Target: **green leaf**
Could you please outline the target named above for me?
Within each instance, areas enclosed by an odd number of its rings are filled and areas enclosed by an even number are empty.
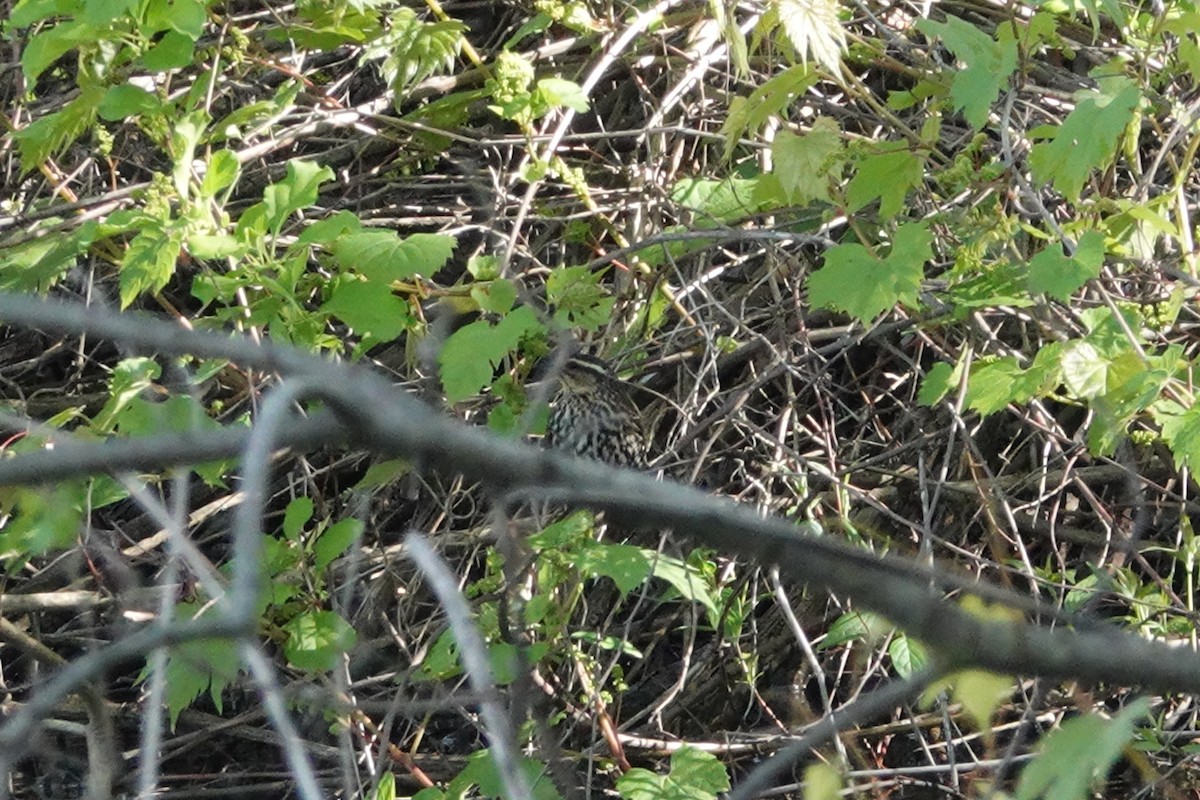
[[[377,13],[370,13],[379,6],[374,3],[364,3],[356,0],[350,3],[306,2],[298,5],[297,10],[306,24],[290,30],[288,35],[294,46],[312,50],[334,50],[347,43],[360,44],[378,40],[384,33]],[[387,53],[381,53],[373,58],[381,58]]]
[[[1174,402],[1165,401],[1154,409],[1154,416],[1162,428],[1163,439],[1171,451],[1178,467],[1186,466],[1194,470],[1200,468],[1200,403],[1185,410]]]
[[[932,367],[924,377],[918,395],[918,401],[923,405],[931,406],[935,404],[956,388],[960,372],[959,366],[944,362],[939,362]]]
[[[1022,770],[1015,794],[1015,800],[1082,800],[1090,796],[1090,787],[1106,774],[1132,739],[1137,722],[1148,714],[1150,700],[1142,698],[1133,702],[1110,720],[1091,715],[1074,718],[1063,723],[1061,728],[1046,735],[1042,740],[1039,755]]]
[[[508,800],[505,790],[505,785],[501,778],[490,750],[482,750],[468,758],[468,766],[460,775],[451,782],[451,788],[459,788],[461,798],[472,785],[477,785],[481,795],[490,800]],[[552,782],[547,778],[545,765],[531,758],[523,758],[520,763],[520,768],[533,792],[533,797],[529,800],[563,800]]]
[[[238,179],[240,172],[240,165],[235,154],[231,150],[222,149],[213,153],[205,166],[204,176],[201,185],[201,196],[208,199],[214,198],[217,193],[233,185]]]
[[[115,430],[126,437],[149,436],[170,431],[182,432],[217,429],[219,424],[206,415],[204,407],[197,399],[189,394],[171,395],[164,400],[152,400],[142,396],[134,396],[117,412]]]
[[[547,526],[541,531],[530,535],[528,541],[530,546],[536,550],[557,550],[567,548],[574,550],[594,535],[594,518],[590,511],[581,510],[573,513],[558,521]]]
[[[554,310],[553,320],[560,326],[595,331],[607,323],[610,319],[615,300],[600,282],[605,272],[591,270],[585,266],[574,266],[554,269],[546,280],[547,301]]]
[[[181,711],[186,708],[207,689],[219,714],[223,708],[223,690],[236,679],[241,667],[236,642],[225,639],[201,639],[171,646],[168,651],[166,666],[166,699],[172,730]],[[184,602],[176,605],[176,619],[187,620],[195,619],[203,606],[199,603]],[[151,673],[148,664],[137,677],[138,684],[146,681]]]
[[[803,207],[813,201],[831,202],[829,190],[831,183],[840,180],[841,158],[844,151],[838,127],[833,120],[823,117],[816,120],[808,134],[797,136],[785,130],[778,131],[772,145],[772,156],[774,163],[774,173],[778,178],[789,202]]]
[[[1110,308],[1101,306],[1081,309],[1077,313],[1080,320],[1088,330],[1087,341],[1094,345],[1099,353],[1107,357],[1115,357],[1132,349],[1125,328],[1131,329],[1139,342],[1144,341],[1144,337],[1140,335],[1143,321],[1137,310],[1129,306],[1118,307],[1119,319]]]
[[[877,197],[880,201],[880,214],[885,218],[891,218],[904,208],[907,194],[910,189],[919,185],[923,178],[923,161],[916,154],[905,150],[895,152],[886,152],[866,158],[859,165],[857,171],[847,186],[847,211],[851,213],[859,210]],[[902,143],[880,147],[903,147]]]
[[[684,746],[675,752],[670,759],[670,773],[672,777],[703,792],[727,792],[731,787],[726,768],[716,756],[688,746]]]
[[[144,292],[154,293],[165,287],[174,274],[182,247],[182,230],[166,230],[157,226],[147,226],[130,242],[121,265],[119,280],[121,309],[126,308]]]
[[[1030,293],[1043,293],[1064,302],[1087,281],[1098,276],[1104,260],[1104,236],[1096,231],[1088,231],[1080,238],[1075,254],[1067,257],[1058,245],[1053,245],[1041,251],[1030,260],[1028,280]]]
[[[495,280],[501,277],[499,266],[499,259],[496,255],[478,254],[471,256],[467,262],[468,272],[478,281],[488,281]]]
[[[888,645],[888,653],[897,672],[902,678],[908,678],[928,664],[929,659],[924,647],[920,643],[902,632],[897,631]]]
[[[838,245],[827,251],[824,266],[810,276],[808,282],[809,299],[813,306],[833,308],[844,312],[866,323],[898,303],[914,309],[918,306],[918,295],[925,262],[932,258],[931,235],[923,224],[908,224],[897,229],[890,254],[885,258],[879,258],[860,245],[852,243]]]
[[[304,527],[312,518],[314,511],[314,503],[311,498],[304,496],[299,496],[290,501],[286,508],[281,530],[288,540],[298,541]]]
[[[394,773],[384,770],[380,776],[370,800],[396,800],[397,796]]]
[[[878,641],[895,628],[884,618],[871,612],[861,611],[852,611],[844,614],[835,620],[818,646],[821,650],[833,648],[849,642],[864,640],[870,642]]]
[[[707,579],[692,565],[679,559],[659,554],[655,556],[650,553],[653,576],[665,581],[683,597],[704,607],[710,622],[715,628],[719,623],[720,612],[716,600],[710,591]]]
[[[1122,416],[1110,401],[1109,396],[1101,396],[1090,400],[1089,407],[1094,412],[1087,430],[1087,442],[1089,451],[1096,455],[1106,457],[1112,456],[1120,442],[1126,438],[1128,427],[1132,419],[1128,416]]]
[[[69,51],[78,47],[94,43],[100,39],[100,33],[91,25],[83,21],[70,20],[57,23],[37,33],[26,42],[21,54],[21,63],[27,85],[33,87],[42,72]]]
[[[521,435],[526,432],[519,409],[514,407],[510,402],[505,401],[489,410],[487,420],[489,430],[500,435]]]
[[[1076,398],[1089,399],[1104,395],[1108,389],[1108,374],[1109,362],[1090,341],[1077,340],[1067,344],[1063,355],[1061,364],[1063,381],[1068,389]]]
[[[419,675],[426,680],[441,681],[458,676],[463,672],[459,660],[457,644],[451,631],[447,629],[442,631],[429,649],[425,657],[421,662]]]
[[[778,16],[782,29],[802,60],[810,53],[814,60],[835,77],[839,73],[841,52],[846,49],[846,34],[838,18],[838,3],[834,0],[776,0]]]
[[[601,542],[590,542],[584,544],[575,551],[573,561],[580,574],[589,577],[607,576],[615,583],[623,596],[627,595],[646,581],[653,572],[653,561],[658,557],[643,548],[630,545]]]
[[[322,570],[348,550],[361,536],[364,527],[360,519],[348,518],[339,521],[330,526],[320,534],[313,547],[314,565],[317,570]]]
[[[247,251],[247,246],[233,236],[221,234],[189,233],[186,242],[186,248],[190,255],[200,260],[234,257],[244,255]]]
[[[354,490],[374,489],[393,483],[398,479],[412,471],[411,463],[402,459],[393,459],[375,463],[371,465],[363,476],[354,486]]]
[[[734,68],[736,76],[740,79],[745,79],[750,73],[748,45],[745,34],[739,26],[736,16],[731,13],[726,13],[722,0],[710,0],[709,7],[714,14],[714,18],[720,27],[722,39],[725,43],[729,54],[729,59]],[[599,29],[593,24],[591,31],[595,32]],[[579,6],[584,4],[577,1],[574,5]]]
[[[957,109],[961,109],[967,122],[977,129],[983,128],[992,105],[1017,67],[1018,46],[1002,26],[996,31],[999,41],[965,20],[950,15],[943,24],[926,18],[917,21],[917,28],[925,34],[941,38],[946,47],[966,65],[965,69],[954,70],[950,95]]]
[[[1010,677],[980,670],[968,670],[952,674],[948,680],[953,685],[953,698],[962,704],[964,712],[970,717],[977,730],[988,730],[991,726],[991,720],[997,708],[1011,696],[1015,681]]]
[[[61,110],[41,117],[13,134],[20,150],[22,172],[27,172],[39,166],[48,159],[61,153],[94,124],[98,107],[105,94],[105,88],[98,86],[90,86],[82,91],[79,96],[65,105]]]
[[[343,269],[357,271],[377,283],[406,280],[419,275],[428,277],[443,267],[452,254],[457,241],[452,237],[439,234],[414,234],[402,239],[394,231],[371,229],[347,234],[334,242],[331,248],[337,262]]]
[[[173,731],[180,713],[191,704],[201,694],[207,690],[219,713],[223,706],[222,695],[224,688],[236,680],[240,664],[236,644],[232,641],[221,639],[202,639],[173,646],[169,651],[166,668],[166,702],[170,724]],[[196,607],[182,603],[177,609],[179,618],[191,618]],[[148,667],[139,677],[139,681],[143,681],[149,676]]]
[[[320,611],[300,614],[282,627],[288,636],[283,648],[286,659],[294,667],[315,672],[332,670],[356,642],[356,634],[353,628],[335,612]]]
[[[129,11],[132,6],[132,0],[87,0],[84,4],[80,18],[89,24],[95,26],[103,26],[119,18]]]
[[[509,314],[496,326],[482,319],[469,324],[451,334],[438,356],[443,386],[449,402],[455,403],[476,395],[483,387],[491,384],[495,370],[506,355],[516,348],[523,336],[544,330],[531,308],[521,307]]]
[[[171,30],[183,35],[193,42],[202,36],[206,18],[206,0],[148,0],[145,4],[145,15],[146,25],[156,31]]]
[[[350,233],[360,231],[362,227],[359,218],[351,211],[340,211],[325,219],[314,222],[306,227],[297,240],[295,246],[307,246],[313,244],[328,244]]]
[[[152,387],[161,374],[161,368],[154,359],[146,357],[136,357],[120,360],[113,369],[109,382],[109,398],[93,422],[94,429],[101,432],[111,431],[115,426],[121,412],[146,390]]]
[[[530,36],[543,32],[556,22],[555,18],[544,12],[539,11],[524,22],[512,36],[503,44],[501,52],[515,52],[521,41]]]
[[[46,236],[17,246],[0,249],[0,288],[8,290],[45,292],[76,265],[76,258],[90,247],[97,233],[97,224],[91,220],[70,233]]]
[[[522,665],[527,671],[530,665],[538,663],[550,650],[549,642],[536,642],[529,645],[520,646],[506,642],[495,642],[488,645],[489,661],[495,683],[500,686],[509,686],[522,676]]]
[[[430,23],[419,20],[412,9],[402,6],[392,16],[387,31],[374,39],[364,51],[362,57],[363,62],[383,58],[381,70],[385,79],[397,95],[397,102],[401,101],[407,88],[432,75],[452,70],[464,40],[463,36],[466,26],[457,20],[447,20]]]
[[[438,356],[443,386],[449,402],[454,403],[475,396],[484,386],[491,384],[496,367],[504,353],[497,353],[494,345],[493,326],[485,320],[478,320],[455,331],[447,341]]]
[[[155,45],[142,56],[142,63],[150,72],[160,72],[187,67],[192,65],[195,48],[195,39],[177,31],[172,31],[167,32]]]
[[[498,279],[489,282],[477,283],[471,286],[470,292],[471,296],[482,310],[504,315],[511,310],[517,298],[517,292],[512,282],[505,279]]]
[[[61,550],[74,545],[84,520],[83,510],[86,498],[82,483],[73,482],[49,488],[15,487],[4,495],[4,513],[10,517],[0,531],[0,557],[11,569],[25,563],[30,557],[43,555],[50,551]]]
[[[336,317],[346,323],[355,333],[374,342],[393,341],[412,326],[413,319],[404,300],[396,296],[387,285],[347,277],[338,281],[332,291],[329,300],[322,305],[321,310]]]
[[[642,768],[633,768],[617,779],[617,791],[624,800],[715,800],[718,794],[730,788],[727,772],[719,760],[714,756],[685,745],[671,757],[669,774],[661,776]]]
[[[537,81],[537,89],[541,94],[544,102],[551,108],[567,107],[577,112],[586,112],[589,107],[588,98],[579,85],[575,82],[559,78],[546,78]]]
[[[780,174],[774,173],[769,173],[756,177],[751,187],[754,206],[761,211],[784,208],[788,206],[797,204],[800,200],[793,201],[789,196],[783,185]],[[693,247],[703,240],[696,239],[686,243]],[[806,199],[803,204],[809,204]],[[697,249],[704,249],[703,245]]]
[[[951,286],[947,294],[948,301],[963,308],[987,308],[1002,305],[1020,308],[1034,305],[1035,301],[1030,295],[1028,287],[1027,270],[1008,263],[992,267],[980,274],[967,277]]]
[[[499,342],[507,346],[507,351],[515,350],[521,339],[530,334],[544,333],[545,329],[532,308],[525,306],[517,309],[504,317],[497,325],[495,329]]]
[[[1093,170],[1107,167],[1115,154],[1119,138],[1133,120],[1133,112],[1142,98],[1141,90],[1129,80],[1113,80],[1104,90],[1090,90],[1076,93],[1077,105],[1059,127],[1043,126],[1031,132],[1033,138],[1050,139],[1033,146],[1028,160],[1035,176],[1040,180],[1049,182],[1070,201],[1078,201],[1084,183]]]
[[[161,104],[157,96],[139,87],[128,85],[113,86],[107,90],[98,108],[98,113],[101,118],[107,121],[117,121],[146,112],[160,108]]]
[[[743,136],[757,134],[770,119],[797,100],[820,79],[821,74],[805,65],[797,65],[784,70],[757,88],[746,98],[736,97],[731,104],[720,132],[725,138],[724,158],[729,159],[735,147]]]
[[[1115,415],[1122,418],[1131,418],[1147,408],[1160,397],[1163,389],[1184,365],[1176,348],[1159,356],[1144,357],[1130,347],[1108,360],[1106,380],[1107,390],[1105,397]]]
[[[1127,24],[1127,13],[1118,0],[1070,0],[1066,0],[1067,7],[1073,12],[1082,10],[1091,21],[1094,41],[1100,37],[1102,16],[1101,9],[1109,18],[1117,29],[1125,29]]]
[[[680,180],[672,190],[672,200],[693,209],[709,218],[705,223],[729,224],[743,219],[763,209],[763,192],[760,187],[762,177],[748,178],[733,177],[720,180],[692,179]]]
[[[82,0],[18,0],[11,12],[8,22],[14,27],[29,27],[34,23],[57,16],[73,16],[79,14],[84,10]]]
[[[1013,356],[999,360],[978,363],[972,367],[968,382],[968,389],[965,400],[967,407],[985,416],[992,414],[1005,408],[1008,404],[1017,400],[1015,384],[1024,371]]]
[[[336,176],[330,168],[308,161],[297,159],[288,162],[286,177],[280,182],[267,187],[263,193],[263,206],[268,229],[278,232],[282,224],[291,214],[310,206],[316,202],[320,185],[326,181],[331,180]]]

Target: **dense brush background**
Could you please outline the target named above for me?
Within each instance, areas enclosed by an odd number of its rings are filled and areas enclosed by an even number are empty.
[[[69,2],[8,2],[0,67],[0,286],[277,340],[370,364],[405,390],[467,422],[517,437],[544,425],[521,389],[536,361],[568,341],[610,361],[646,416],[655,471],[878,552],[897,553],[1151,635],[1194,644],[1193,437],[1191,358],[1197,356],[1193,227],[1200,16],[1192,4],[937,2],[456,2]],[[330,796],[376,796],[380,773],[394,772],[398,795],[458,778],[489,741],[450,647],[444,612],[404,553],[403,534],[424,530],[458,575],[490,642],[536,643],[512,692],[532,754],[565,798],[611,792],[630,765],[665,773],[680,742],[711,752],[735,780],[811,721],[922,665],[927,649],[844,599],[807,591],[730,552],[693,551],[684,531],[632,531],[552,507],[495,509],[491,496],[454,475],[335,447],[279,456],[266,521],[274,596],[261,628],[317,776]],[[73,661],[140,624],[166,574],[185,614],[208,600],[188,568],[172,573],[154,502],[185,504],[188,539],[217,568],[226,562],[239,481],[233,461],[207,467],[183,490],[160,473],[5,491],[1,589],[0,704],[16,710],[59,657]],[[51,427],[82,437],[152,435],[182,418],[203,429],[252,419],[274,376],[215,361],[138,360],[122,343],[9,328],[0,340],[0,384],[8,452],[37,449]],[[857,797],[980,797],[1013,787],[1037,741],[1072,716],[1120,711],[1125,689],[1011,679],[982,726],[947,694],[882,715],[820,751]],[[287,797],[292,783],[278,740],[247,677],[218,656],[173,651],[166,704],[177,718],[160,747],[161,789],[170,797]],[[1191,698],[1157,697],[1140,740],[1094,789],[1100,797],[1195,797]],[[88,776],[82,705],[64,706],[8,780],[16,797],[72,797]],[[101,689],[126,766],[116,790],[130,793],[146,707],[142,661],[110,671]],[[658,551],[686,577],[622,587],[580,561],[596,539]],[[297,619],[338,619],[334,663],[313,666],[293,654]],[[367,229],[426,235],[416,252],[384,254],[338,243]],[[526,543],[502,572],[496,541],[512,533]],[[843,246],[855,272],[826,272],[826,255]],[[337,524],[338,545],[331,557],[313,556],[316,541]],[[1059,150],[1037,151],[1082,107]],[[1025,265],[1047,251],[1059,260],[1030,280]],[[800,768],[779,791],[802,793]],[[503,620],[527,611],[524,633]]]

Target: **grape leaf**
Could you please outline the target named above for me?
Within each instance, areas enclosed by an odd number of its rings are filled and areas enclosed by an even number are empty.
[[[908,190],[918,185],[923,179],[922,160],[913,153],[905,150],[894,152],[886,152],[866,158],[860,164],[856,173],[847,186],[847,212],[857,211],[876,198],[880,199],[880,214],[886,218],[893,217],[903,209]],[[897,143],[887,144],[884,149],[905,146]]]
[[[1123,79],[1105,84],[1105,88],[1077,93],[1077,105],[1060,126],[1042,126],[1030,132],[1031,137],[1050,139],[1034,145],[1030,153],[1029,162],[1034,175],[1040,180],[1049,182],[1070,201],[1078,201],[1083,184],[1093,170],[1107,166],[1115,154],[1119,136],[1132,121],[1134,109],[1141,99],[1140,89],[1130,81]]]
[[[1104,236],[1097,231],[1088,231],[1080,239],[1075,253],[1071,256],[1065,255],[1059,246],[1053,245],[1041,251],[1030,260],[1028,280],[1028,285],[1030,293],[1043,293],[1064,302],[1088,280],[1099,275],[1104,256]]]
[[[828,307],[843,311],[865,323],[869,322],[881,313],[899,303],[909,307],[916,307],[924,263],[932,257],[931,234],[922,224],[911,224],[900,227],[896,232],[891,253],[885,258],[880,258],[858,244],[842,244],[828,250],[823,267],[810,276],[808,283],[809,299],[813,306]]]
[[[999,41],[963,19],[951,16],[943,24],[929,19],[918,20],[917,26],[923,33],[941,38],[946,47],[964,64],[966,68],[954,71],[951,87],[951,98],[969,124],[978,129],[984,125],[991,107],[996,101],[1003,86],[1016,69],[1018,52],[1017,43],[1004,33],[1008,29],[1002,26],[998,30]]]

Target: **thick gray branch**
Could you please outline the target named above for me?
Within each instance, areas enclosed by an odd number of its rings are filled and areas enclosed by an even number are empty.
[[[901,558],[875,556],[830,537],[805,536],[789,521],[761,518],[752,510],[690,488],[542,451],[465,426],[395,390],[384,378],[361,367],[322,360],[291,349],[182,329],[165,322],[0,294],[0,320],[13,324],[115,339],[126,345],[165,353],[230,358],[245,366],[314,377],[357,446],[383,454],[403,456],[423,466],[460,473],[491,488],[499,498],[540,495],[593,507],[645,526],[670,528],[701,543],[777,565],[790,577],[853,599],[859,606],[879,612],[937,650],[941,666],[973,665],[999,672],[1142,686],[1162,691],[1200,691],[1200,656],[1113,629],[1078,630],[980,620],[943,599],[937,587],[944,577]]]
[[[0,485],[25,485],[54,482],[84,476],[125,471],[138,472],[159,472],[175,466],[193,465],[237,457],[242,453],[250,434],[250,428],[230,426],[221,429],[162,434],[128,439],[115,438],[101,443],[68,440],[56,443],[53,449],[24,453],[20,457],[0,461]],[[307,419],[295,419],[286,431],[280,432],[274,441],[278,447],[304,451],[346,442],[347,431],[332,414],[322,413]]]

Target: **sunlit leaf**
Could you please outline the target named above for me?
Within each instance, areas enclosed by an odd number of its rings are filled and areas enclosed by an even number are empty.
[[[428,276],[442,268],[452,255],[456,242],[453,237],[437,234],[415,234],[403,238],[391,230],[369,229],[350,233],[336,240],[331,247],[335,257],[343,269],[356,271],[377,283],[383,284],[391,281],[406,280],[418,275]]]
[[[976,129],[983,127],[993,104],[1017,67],[1018,45],[1001,25],[994,36],[958,17],[948,16],[944,22],[922,19],[917,21],[917,28],[928,35],[939,37],[950,51],[966,65],[965,69],[953,70],[951,95],[957,109],[961,109],[966,120]]]
[[[834,308],[845,312],[865,323],[899,303],[914,308],[918,305],[918,293],[925,263],[932,257],[932,236],[923,225],[909,224],[897,229],[891,252],[882,259],[856,243],[841,244],[827,251],[824,266],[810,276],[808,283],[810,301],[814,306]]]
[[[175,273],[178,258],[182,250],[183,231],[179,229],[168,229],[156,226],[148,226],[130,242],[121,266],[120,275],[120,300],[122,308],[126,308],[143,293],[154,293],[165,287]]]
[[[363,530],[363,524],[361,520],[348,518],[339,521],[330,526],[320,534],[313,546],[314,566],[317,570],[322,570],[343,554],[361,537]]]
[[[1150,700],[1142,698],[1131,703],[1110,720],[1094,715],[1081,716],[1063,722],[1061,728],[1046,735],[1042,740],[1037,757],[1022,770],[1015,794],[1016,800],[1082,800],[1090,796],[1090,787],[1106,774],[1133,736],[1135,725],[1148,714]]]
[[[288,635],[284,648],[284,653],[289,663],[298,668],[311,671],[326,671],[335,667],[344,654],[353,646],[357,638],[354,629],[336,613],[327,611],[317,611],[299,615],[284,625],[283,629]]]
[[[61,153],[94,123],[99,106],[107,90],[99,86],[89,86],[59,111],[44,115],[12,134],[19,146],[22,172],[27,172],[39,166],[48,159]]]
[[[263,193],[263,206],[268,227],[273,230],[278,230],[286,218],[295,212],[310,206],[316,202],[320,185],[334,178],[334,173],[330,168],[308,161],[297,159],[288,162],[285,179],[266,188]]]
[[[886,218],[893,217],[904,208],[908,191],[920,185],[924,177],[921,157],[895,143],[880,148],[891,151],[867,157],[860,162],[846,189],[848,211],[853,212],[862,208],[876,198],[880,199],[880,214]]]
[[[1104,236],[1096,231],[1088,231],[1079,240],[1076,252],[1070,256],[1065,255],[1059,246],[1053,245],[1041,251],[1029,261],[1029,290],[1046,294],[1064,302],[1087,281],[1098,276],[1103,263],[1104,253]]]
[[[1080,91],[1077,104],[1061,125],[1040,127],[1031,131],[1031,137],[1048,139],[1033,146],[1028,161],[1036,177],[1050,183],[1070,201],[1078,200],[1084,183],[1092,172],[1107,166],[1116,152],[1119,137],[1125,131],[1142,96],[1138,87],[1126,79],[1105,84],[1105,89]]]
[[[413,320],[405,301],[394,294],[387,285],[350,278],[346,278],[336,283],[327,302],[322,305],[321,309],[343,321],[356,333],[375,341],[393,341],[411,327]]]
[[[774,173],[779,179],[789,202],[802,206],[814,201],[830,202],[830,184],[840,178],[841,168],[840,156],[844,150],[837,125],[830,118],[821,117],[814,123],[810,132],[802,136],[797,136],[785,130],[778,132],[772,145],[772,155],[774,163]]]
[[[828,72],[837,75],[839,71],[841,53],[846,49],[846,34],[838,18],[838,5],[836,0],[776,0],[780,24],[792,45],[803,60],[809,55]]]

